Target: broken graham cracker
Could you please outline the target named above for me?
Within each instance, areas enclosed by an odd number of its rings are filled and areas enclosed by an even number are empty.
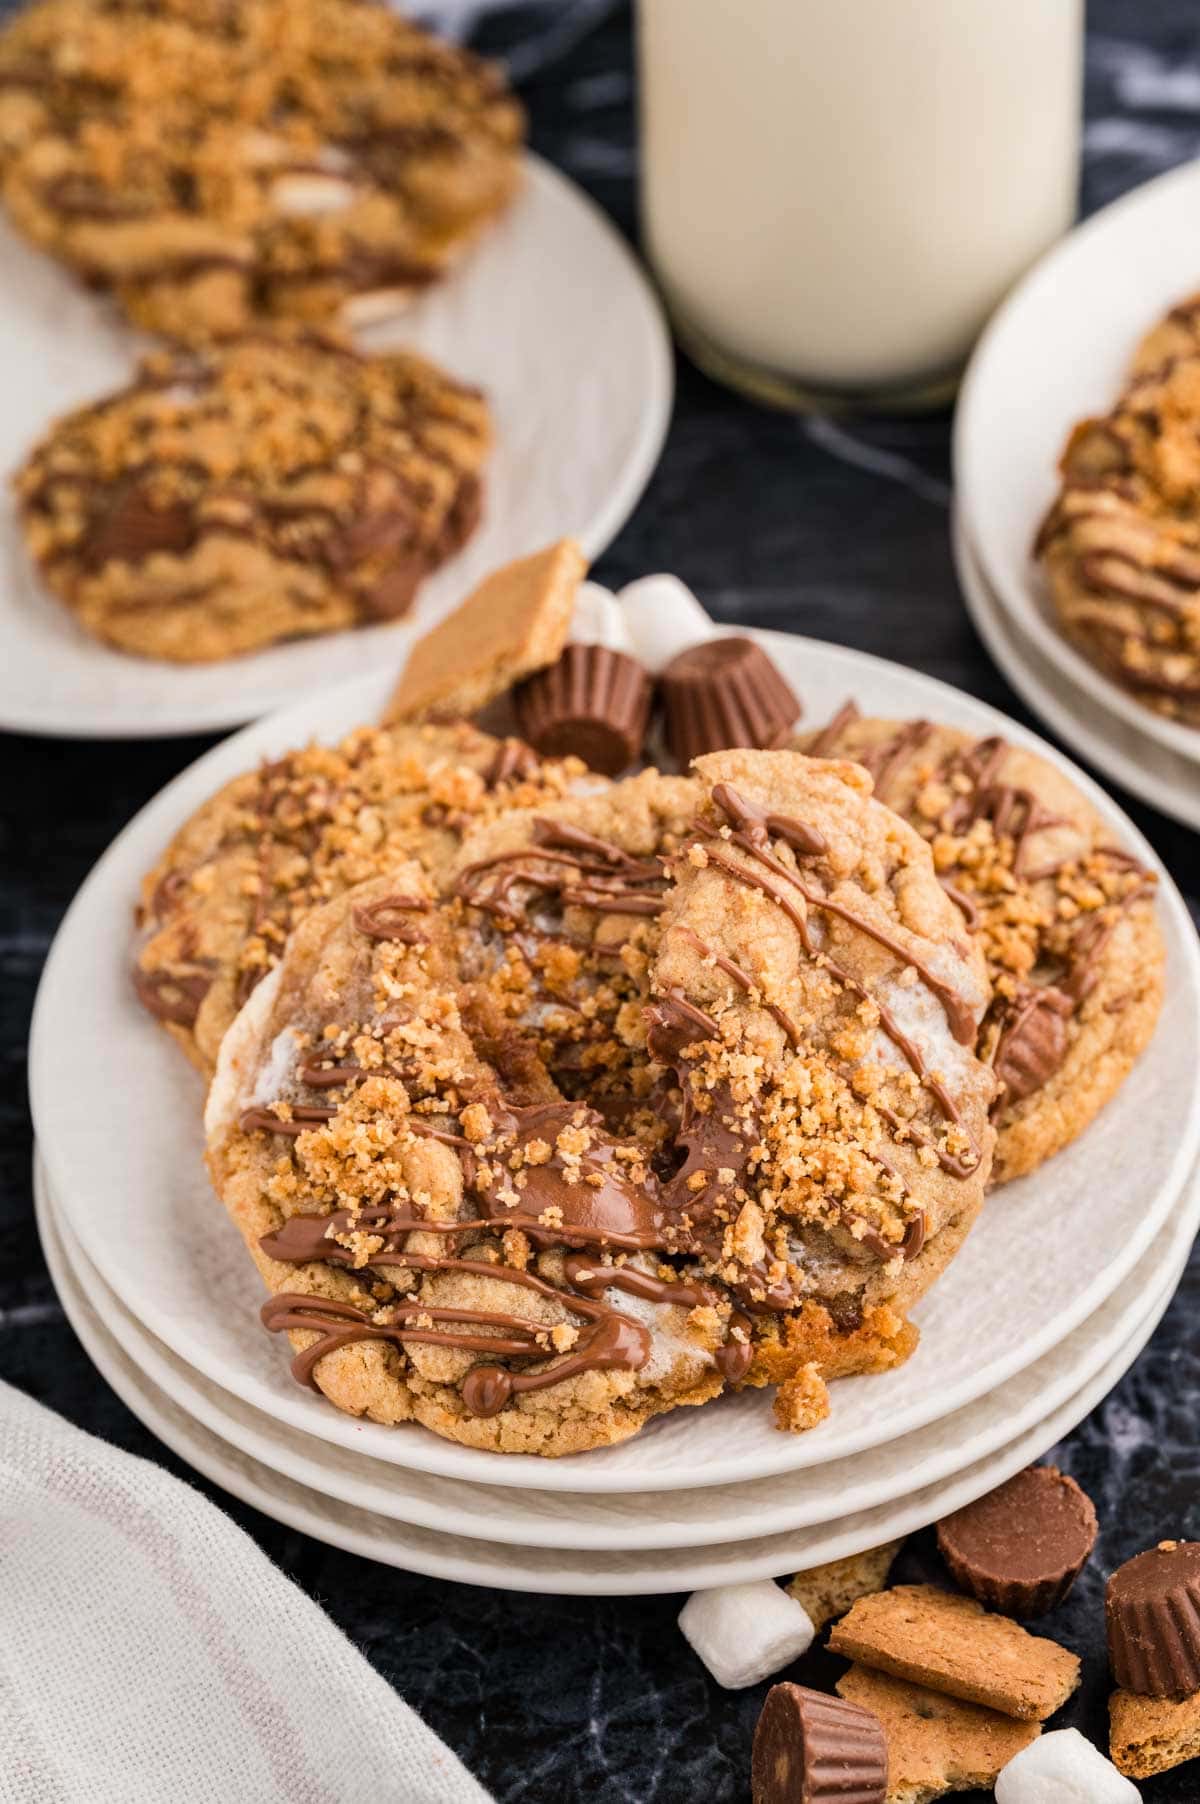
[[[875,1669],[1027,1721],[1043,1720],[1057,1710],[1080,1684],[1080,1662],[1077,1656],[1048,1639],[1032,1635],[1007,1618],[987,1612],[976,1601],[927,1586],[902,1586],[859,1599],[830,1633],[829,1649]]]
[[[1110,1756],[1120,1772],[1135,1780],[1148,1778],[1192,1760],[1200,1759],[1200,1691],[1180,1699],[1158,1699],[1117,1689],[1110,1698]]]
[[[786,1587],[790,1595],[803,1606],[817,1632],[835,1619],[844,1615],[859,1598],[882,1590],[902,1542],[897,1540],[843,1559],[826,1563],[795,1575]]]
[[[873,1714],[882,1724],[887,1742],[888,1776],[884,1804],[927,1804],[951,1792],[976,1789],[989,1790],[1005,1764],[1042,1734],[1040,1724],[1019,1721],[995,1711],[855,1664],[835,1685],[839,1695]]]
[[[556,661],[565,643],[579,586],[588,568],[579,545],[565,538],[548,548],[503,566],[483,580],[456,609],[415,644],[387,706],[383,724],[416,719],[447,719],[472,715],[519,680]]]

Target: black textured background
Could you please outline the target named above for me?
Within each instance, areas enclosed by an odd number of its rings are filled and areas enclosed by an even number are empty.
[[[503,1800],[747,1804],[750,1737],[764,1688],[728,1695],[712,1684],[674,1629],[679,1599],[606,1600],[536,1599],[446,1585],[370,1565],[285,1530],[195,1479],[124,1409],[93,1370],[61,1316],[36,1243],[30,1197],[30,1130],[25,1099],[25,1040],[35,984],[55,926],[87,869],[133,812],[210,742],[194,740],[82,745],[8,736],[3,745],[4,797],[0,817],[0,1373],[87,1428],[161,1463],[209,1491],[338,1623]],[[595,572],[614,587],[654,569],[675,570],[721,619],[800,631],[906,661],[1026,719],[1026,714],[980,647],[958,597],[948,546],[949,419],[806,421],[755,411],[680,363],[676,415],[662,463],[635,515]],[[1103,1742],[1105,1714],[1101,1579],[1121,1559],[1166,1535],[1200,1537],[1198,1454],[1200,1264],[1197,1260],[1155,1339],[1120,1386],[1055,1455],[1096,1498],[1104,1529],[1098,1555],[1069,1605],[1047,1626],[1086,1657],[1086,1684],[1065,1715]],[[578,180],[632,235],[636,174],[629,9],[616,0],[569,0],[479,12],[477,42],[508,55],[532,116],[534,146]],[[1085,210],[1200,150],[1200,11],[1187,0],[1094,0],[1089,10]],[[1186,889],[1196,910],[1200,873],[1195,836],[1121,796]],[[1147,1804],[1193,1804],[1200,1795],[1200,1765],[1146,1784]],[[932,1566],[926,1536],[904,1554],[907,1577]],[[818,1672],[818,1655],[795,1676]]]

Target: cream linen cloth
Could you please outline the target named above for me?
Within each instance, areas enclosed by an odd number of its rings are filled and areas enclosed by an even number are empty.
[[[491,1804],[457,1758],[371,1668],[324,1613],[275,1568],[246,1535],[197,1492],[157,1467],[89,1436],[10,1386],[0,1384],[0,1804],[320,1804]]]

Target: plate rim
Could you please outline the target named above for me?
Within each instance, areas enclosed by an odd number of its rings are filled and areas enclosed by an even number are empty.
[[[246,1426],[223,1408],[220,1398],[232,1395],[210,1379],[215,1400],[196,1388],[190,1369],[133,1317],[87,1260],[68,1226],[58,1215],[41,1158],[34,1148],[34,1191],[38,1209],[50,1218],[61,1256],[73,1279],[90,1296],[97,1286],[103,1293],[103,1320],[113,1340],[151,1384],[203,1428],[245,1455],[307,1489],[321,1492],[344,1504],[415,1526],[436,1529],[453,1520],[447,1531],[468,1540],[487,1539],[514,1546],[527,1540],[530,1524],[518,1528],[515,1518],[536,1490],[518,1491],[513,1523],[498,1515],[490,1488],[485,1528],[477,1507],[462,1507],[453,1519],[446,1499],[422,1498],[414,1515],[411,1499],[398,1508],[365,1501],[349,1473],[323,1471],[318,1451],[332,1444],[284,1425],[257,1407],[232,1399],[240,1408],[278,1428],[281,1439],[306,1443],[299,1453],[306,1477],[241,1439]],[[922,1470],[924,1485],[941,1482],[1002,1449],[1086,1386],[1149,1317],[1164,1292],[1175,1295],[1200,1221],[1200,1166],[1143,1261],[1156,1252],[1160,1282],[1140,1285],[1121,1305],[1115,1325],[1064,1375],[1058,1374],[1007,1421],[1001,1419],[971,1442],[957,1432],[933,1460],[917,1450],[910,1454],[910,1468]],[[574,1552],[613,1552],[630,1546],[628,1524],[599,1525],[582,1537],[569,1518],[539,1519],[533,1525],[539,1545]],[[638,1529],[633,1551],[644,1552],[721,1544],[729,1539],[711,1516],[701,1522],[659,1524],[647,1539],[645,1527]],[[812,1502],[803,1495],[754,1520],[754,1538],[823,1525],[833,1515],[809,1514]],[[892,1503],[904,1493],[861,1484],[840,1489],[833,1514],[855,1514]],[[350,1453],[389,1476],[376,1486],[385,1496],[410,1486],[412,1471]],[[710,1487],[732,1517],[742,1507],[746,1483]],[[478,1497],[478,1488],[463,1481],[433,1477],[432,1484]],[[594,1501],[583,1493],[550,1493],[571,1498],[573,1511]],[[832,1464],[845,1468],[878,1452],[872,1449]],[[981,1398],[945,1419],[947,1426],[976,1408]],[[1058,1343],[1035,1366],[1052,1360],[1065,1343]],[[778,1478],[748,1482],[749,1486],[780,1483]],[[703,1496],[703,1488],[669,1495]],[[825,1482],[827,1490],[843,1482],[836,1475]],[[898,1437],[900,1446],[926,1431]],[[629,1493],[630,1506],[643,1493]],[[1114,1304],[1116,1292],[1100,1308]],[[513,1488],[497,1487],[507,1497]],[[422,1483],[432,1475],[416,1474]],[[964,1444],[974,1448],[963,1457]]]
[[[1022,648],[1020,628],[1004,613],[981,567],[970,527],[961,510],[956,510],[952,524],[952,548],[956,574],[967,611],[991,658],[1024,701],[1054,733],[1079,737],[1081,755],[1139,800],[1188,828],[1200,832],[1200,786],[1194,803],[1132,757],[1084,719],[1068,704],[1075,686],[1052,690],[1031,662],[1038,654],[1036,647]],[[1156,742],[1156,753],[1177,756]]]
[[[955,1480],[948,1480],[935,1500],[924,1489],[912,1495],[921,1501],[888,1523],[879,1519],[890,1506],[866,1514],[816,1551],[758,1550],[735,1570],[698,1566],[658,1577],[651,1564],[635,1573],[576,1574],[574,1579],[533,1570],[514,1586],[512,1566],[506,1564],[502,1576],[471,1569],[470,1556],[404,1548],[402,1557],[386,1558],[386,1549],[405,1525],[384,1520],[385,1532],[373,1540],[362,1532],[323,1519],[307,1500],[320,1504],[323,1498],[290,1480],[281,1480],[301,1500],[281,1502],[258,1484],[254,1470],[266,1470],[242,1454],[231,1468],[222,1455],[226,1444],[204,1430],[217,1452],[197,1451],[194,1441],[176,1428],[117,1361],[126,1358],[104,1344],[104,1324],[86,1322],[77,1297],[62,1298],[65,1315],[92,1362],[132,1414],[171,1451],[218,1487],[287,1527],[362,1558],[441,1580],[528,1594],[594,1596],[668,1595],[776,1577],[859,1552],[914,1532],[993,1489],[1072,1431],[1113,1389],[1147,1344],[1170,1304],[1168,1296],[1090,1384],[1027,1433]],[[48,1264],[55,1264],[39,1219]],[[441,1539],[434,1530],[416,1530],[424,1539]],[[712,1561],[713,1548],[693,1550]],[[353,1511],[354,1517],[371,1520],[370,1512]],[[468,1548],[487,1547],[486,1541],[465,1544]]]
[[[367,718],[382,700],[389,678],[378,673],[352,678],[262,719],[203,754],[145,804],[101,856],[69,907],[47,957],[34,1005],[29,1044],[29,1084],[34,1120],[55,1194],[89,1258],[125,1305],[187,1363],[192,1363],[174,1322],[150,1298],[131,1299],[112,1246],[97,1231],[72,1179],[64,1180],[61,1152],[46,1124],[53,1119],[54,1069],[47,1019],[53,1006],[59,965],[65,961],[79,917],[86,918],[91,892],[104,884],[132,837],[150,837],[159,848],[198,802],[212,792],[225,773],[252,765],[260,750],[298,742],[322,730],[312,724],[314,709],[326,720],[339,706]],[[1200,1101],[1199,1097],[1165,1170],[1157,1196],[1166,1199],[1138,1225],[1062,1316],[1048,1317],[1044,1329],[987,1367],[988,1376],[965,1378],[947,1400],[930,1394],[905,1422],[910,1432],[970,1401],[1039,1357],[1080,1323],[1132,1270],[1181,1193],[1200,1152]],[[1119,817],[1127,840],[1161,875],[1160,907],[1170,912],[1190,991],[1200,996],[1200,947],[1178,889],[1142,833],[1095,781],[1039,736],[991,707],[924,674],[881,658],[798,636],[755,630],[767,646],[786,644],[792,656],[809,648],[853,673],[868,664],[880,675],[898,670],[925,690],[967,708],[980,726],[1033,746],[1070,774],[1085,794]],[[548,1489],[598,1491],[700,1487],[710,1481],[704,1469],[645,1474],[642,1483],[603,1471],[602,1449],[573,1461],[533,1461],[552,1470],[535,1479],[519,1456],[479,1455],[497,1467],[482,1482]],[[474,1452],[428,1435],[420,1440],[397,1436],[395,1464],[463,1478],[461,1455]],[[331,1440],[346,1440],[349,1418],[335,1417],[320,1401],[298,1393],[289,1415],[300,1425],[300,1408],[314,1415],[313,1432]],[[819,1442],[804,1466],[859,1452],[887,1437],[874,1426],[825,1455]],[[217,1381],[250,1404],[257,1403],[256,1385],[222,1375]],[[803,1467],[788,1465],[783,1446],[765,1471],[760,1461],[746,1478]]]
[[[1175,188],[1200,190],[1200,158],[1195,158],[1137,185],[1079,223],[1036,261],[996,309],[976,344],[961,383],[952,429],[952,466],[955,494],[979,522],[973,534],[980,563],[1001,606],[1061,675],[1086,692],[1103,709],[1115,715],[1177,755],[1200,765],[1200,729],[1170,719],[1143,705],[1054,628],[1039,605],[1029,569],[1023,579],[1010,565],[985,512],[978,515],[970,497],[986,494],[987,486],[977,471],[984,434],[985,384],[1003,358],[1006,334],[1031,304],[1031,293],[1050,281],[1061,263],[1072,258],[1080,246],[1121,228],[1125,217],[1161,200]],[[1030,545],[1037,527],[1035,519],[1028,524]]]
[[[627,238],[600,205],[581,185],[539,153],[527,149],[524,156],[527,179],[575,207],[612,249],[644,314],[647,354],[647,377],[636,435],[618,479],[602,505],[576,535],[589,562],[595,562],[611,544],[636,507],[659,462],[673,415],[675,378],[673,345],[658,291]],[[47,714],[45,694],[23,707],[21,697],[0,694],[0,730],[36,737],[76,741],[153,740],[235,731],[291,704],[277,697],[265,707],[252,702],[249,709],[223,701],[180,707],[177,712],[145,722],[128,715],[117,718],[98,712],[81,716],[77,710]],[[415,629],[432,625],[414,612],[390,625],[391,637],[385,655],[399,668]],[[140,660],[169,684],[175,672],[193,668],[155,659]],[[230,672],[252,675],[255,652],[223,662]],[[342,680],[353,683],[374,667],[364,646],[362,671]],[[128,657],[96,640],[91,647],[101,656]],[[130,367],[143,345],[131,330],[129,350]],[[14,527],[14,554],[25,559],[23,542]],[[311,697],[322,691],[319,682],[298,691]],[[0,581],[10,582],[16,573],[3,570]],[[231,680],[230,695],[236,695],[239,684]],[[28,580],[38,583],[36,572],[31,571]],[[50,596],[56,607],[66,605]],[[453,559],[444,567],[452,573]]]

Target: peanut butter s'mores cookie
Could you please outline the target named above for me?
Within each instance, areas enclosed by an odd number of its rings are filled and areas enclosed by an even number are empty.
[[[488,1450],[560,1455],[619,1441],[663,1410],[706,1400],[749,1362],[745,1331],[730,1299],[671,1251],[674,1231],[640,1145],[607,1128],[595,1111],[561,1096],[535,1057],[501,1072],[482,1056],[463,1007],[462,942],[474,932],[469,908],[437,903],[420,868],[403,866],[313,913],[295,930],[280,968],[257,991],[226,1037],[207,1112],[210,1165],[216,1185],[273,1294],[263,1312],[266,1327],[290,1332],[297,1350],[292,1370],[344,1409],[384,1422],[416,1420],[448,1438]]]
[[[0,36],[0,181],[8,210],[21,231],[96,285],[110,288],[135,322],[174,339],[195,342],[244,331],[270,317],[353,324],[389,314],[443,273],[486,223],[504,208],[519,186],[523,114],[497,70],[464,51],[440,42],[373,0],[175,0],[164,6],[116,0],[45,0],[21,12]]]
[[[590,799],[549,802],[480,824],[436,886],[418,865],[399,865],[299,920],[277,965],[224,1036],[207,1116],[211,1172],[274,1294],[263,1319],[296,1339],[295,1372],[345,1408],[386,1421],[417,1420],[470,1446],[555,1455],[620,1440],[661,1411],[707,1399],[728,1384],[782,1382],[780,1425],[805,1428],[826,1413],[825,1376],[895,1364],[914,1342],[901,1313],[954,1251],[979,1205],[992,1146],[986,1113],[992,1078],[969,1052],[987,996],[982,969],[916,835],[869,797],[863,774],[779,752],[702,759],[698,781],[648,773]]]
[[[472,824],[508,806],[559,799],[576,783],[596,784],[574,762],[541,763],[525,748],[462,724],[358,729],[334,747],[310,745],[236,778],[193,815],[143,881],[139,916],[142,935],[133,977],[141,1000],[205,1071],[211,1071],[224,1033],[255,986],[278,961],[289,932],[309,911],[406,858],[415,858],[436,875],[449,871],[463,834]]]
[[[1034,552],[1042,562],[1063,631],[1092,661],[1152,710],[1191,725],[1200,724],[1200,352],[1190,323],[1170,322],[1146,342],[1138,371],[1109,415],[1081,422],[1073,431],[1061,458],[1062,487],[1039,531]]]
[[[957,729],[922,721],[898,722],[862,718],[850,704],[827,727],[801,742],[811,754],[855,759],[872,773],[876,797],[907,819],[931,845],[936,871],[986,957],[994,994],[976,1048],[1000,1081],[993,1113],[998,1136],[993,1177],[1000,1182],[1023,1175],[1076,1138],[1118,1090],[1153,1033],[1163,997],[1163,944],[1154,913],[1154,876],[1118,844],[1111,830],[1065,775],[1037,754],[993,736],[979,741]]]
[[[682,1094],[681,1163],[664,1192],[710,1269],[730,1288],[755,1325],[753,1381],[785,1380],[777,1408],[782,1422],[801,1425],[821,1414],[820,1372],[869,1368],[904,1354],[903,1314],[956,1252],[981,1206],[995,1139],[988,1117],[994,1078],[973,1051],[990,995],[982,957],[935,875],[929,849],[901,819],[871,799],[869,780],[858,766],[814,761],[794,753],[745,751],[706,755],[693,766],[706,792],[690,845],[677,857],[651,982],[649,1052],[674,1072]]]
[[[219,660],[286,639],[394,618],[406,612],[423,578],[462,546],[477,522],[490,427],[484,398],[413,355],[362,356],[328,336],[294,332],[276,339],[253,338],[210,351],[148,357],[131,388],[61,419],[31,454],[14,481],[28,547],[48,586],[65,600],[86,630],[128,652],[182,662]]]

